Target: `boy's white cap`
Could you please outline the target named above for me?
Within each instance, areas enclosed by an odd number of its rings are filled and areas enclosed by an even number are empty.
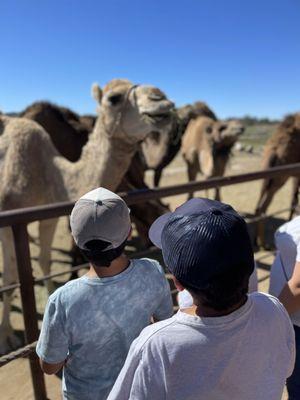
[[[71,214],[70,221],[72,235],[79,248],[86,249],[85,244],[92,240],[101,240],[112,244],[105,249],[106,250],[119,247],[127,238],[130,232],[131,227],[130,212],[125,202],[116,194],[106,189],[100,187],[89,192],[83,196],[76,202]]]

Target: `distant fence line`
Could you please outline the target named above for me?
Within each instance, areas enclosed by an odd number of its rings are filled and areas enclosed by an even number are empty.
[[[45,280],[70,272],[71,270],[43,277],[38,279],[34,279],[32,272],[27,224],[36,221],[69,215],[74,204],[73,202],[65,202],[54,204],[6,211],[0,212],[0,227],[11,226],[13,231],[14,242],[16,253],[17,264],[20,283],[1,288],[0,293],[20,287],[25,330],[26,346],[0,358],[0,367],[20,357],[29,356],[34,395],[35,400],[46,400],[47,398],[44,377],[39,365],[37,357],[33,351],[39,332],[34,290],[34,286],[37,282]],[[284,175],[289,176],[300,176],[300,163],[297,163],[255,172],[218,178],[214,178],[204,181],[196,181],[179,185],[175,185],[161,188],[147,189],[142,189],[126,193],[119,193],[128,205],[144,202],[151,200],[213,188],[226,186],[253,181],[266,178],[271,178]],[[75,268],[78,269],[82,268],[82,265]]]

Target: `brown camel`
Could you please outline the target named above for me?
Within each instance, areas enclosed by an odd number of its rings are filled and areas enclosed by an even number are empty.
[[[37,122],[24,118],[13,118],[0,115],[0,158],[1,164],[0,197],[0,210],[13,209],[64,201],[74,201],[84,193],[100,185],[111,190],[116,190],[129,166],[139,144],[151,131],[169,132],[173,122],[173,116],[171,112],[173,105],[159,89],[145,85],[133,85],[130,81],[117,79],[110,82],[101,90],[98,86],[94,86],[94,94],[102,108],[93,130],[79,160],[73,163],[61,156],[53,145],[46,131]],[[9,285],[17,280],[16,263],[11,228],[2,228],[1,233],[3,260],[3,286]],[[40,264],[45,275],[49,274],[51,261],[50,254],[51,245],[57,220],[42,220],[39,225],[40,243]],[[4,293],[3,298],[3,314],[0,329],[0,354],[19,343],[10,325],[11,293]]]
[[[287,116],[278,127],[275,133],[270,137],[265,146],[262,164],[264,169],[282,165],[300,162],[300,112],[292,115]],[[275,194],[284,184],[287,180],[289,176],[277,176],[277,177],[266,179],[263,182],[259,199],[257,205],[255,214],[258,216],[266,213],[267,209],[271,202]],[[294,177],[294,187],[292,201],[292,210],[295,208],[298,196],[298,177]]]
[[[81,154],[83,146],[87,143],[89,134],[92,132],[97,117],[91,116],[80,116],[68,108],[55,105],[48,102],[35,102],[24,110],[19,116],[31,119],[37,122],[46,130],[59,153],[69,160],[74,162],[78,160]],[[144,204],[131,205],[132,217],[138,230],[139,236],[144,246],[151,245],[148,236],[148,231],[151,223],[163,213],[169,209],[158,200],[149,201]],[[144,180],[144,165],[137,151],[133,158],[130,166],[117,189],[117,192],[122,192],[144,188],[148,188]],[[83,258],[76,248],[72,248],[73,260],[73,265],[77,265]],[[169,135],[160,135],[167,137]]]
[[[190,122],[183,137],[181,150],[183,157],[187,164],[189,181],[195,181],[198,172],[202,172],[207,179],[218,176],[223,176],[225,171],[226,166],[231,154],[231,149],[244,129],[242,125],[239,121],[217,121],[208,117],[199,117]],[[216,188],[215,198],[219,200],[220,198],[219,188]],[[190,193],[191,198],[194,193]]]
[[[20,113],[20,117],[32,119],[40,124],[50,136],[52,141],[58,152],[70,161],[77,161],[80,157],[83,146],[87,143],[89,134],[92,130],[95,122],[95,120],[91,123],[84,120],[84,123],[77,114],[65,107],[60,107],[48,102],[35,102]]]
[[[173,160],[180,150],[182,137],[187,127],[190,120],[197,118],[199,116],[206,116],[216,120],[216,117],[212,110],[203,102],[198,101],[191,105],[186,105],[177,109],[176,111],[177,119],[174,120],[173,128],[168,136],[159,134],[158,132],[153,132],[142,142],[142,156],[145,161],[145,168],[154,169],[154,186],[158,186],[163,169]]]

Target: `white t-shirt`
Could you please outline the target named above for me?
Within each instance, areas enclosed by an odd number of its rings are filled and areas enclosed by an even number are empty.
[[[277,250],[276,257],[271,268],[270,283],[269,292],[274,296],[278,297],[286,283],[291,277],[295,266],[296,258],[300,261],[299,254],[297,257],[297,247],[300,243],[300,216],[299,216],[279,227],[275,234],[275,242]],[[297,311],[290,316],[294,325],[300,326],[300,311]]]
[[[184,290],[179,292],[178,295],[178,304],[180,309],[188,308],[192,306],[193,304],[193,299],[190,293],[185,289]],[[254,292],[258,290],[258,283],[257,274],[256,263],[255,266],[254,270],[249,279],[249,293]]]
[[[280,400],[286,379],[293,371],[295,355],[294,332],[289,316],[279,301],[271,296],[257,292],[249,295],[248,299],[242,307],[227,316],[208,318],[192,316],[180,311],[171,318],[145,328],[137,339],[133,342],[125,363],[107,400],[232,400]]]

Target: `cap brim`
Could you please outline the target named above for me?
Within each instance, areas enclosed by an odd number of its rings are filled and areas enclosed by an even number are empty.
[[[170,212],[167,212],[169,213],[164,214],[155,220],[153,224],[151,226],[149,230],[149,238],[155,246],[156,246],[161,249],[162,248],[161,243],[161,239],[162,231],[164,227],[169,219],[169,217],[174,213]]]

